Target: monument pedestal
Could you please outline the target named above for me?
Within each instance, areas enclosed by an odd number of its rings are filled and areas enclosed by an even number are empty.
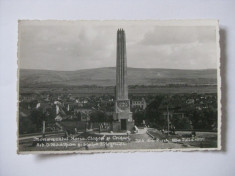
[[[134,121],[127,121],[127,119],[121,119],[120,121],[116,121],[112,122],[112,130],[113,132],[126,131],[132,131],[134,128]]]
[[[128,121],[132,121],[133,120],[132,117],[132,112],[122,112],[118,113],[114,113],[113,117],[114,115],[113,119],[114,117],[114,120],[119,120],[120,121],[122,119],[126,119]]]
[[[117,131],[126,130],[130,131],[133,130],[134,126],[134,122],[132,118],[132,112],[117,112],[119,113],[114,113],[113,116],[114,121],[113,124],[113,131]]]

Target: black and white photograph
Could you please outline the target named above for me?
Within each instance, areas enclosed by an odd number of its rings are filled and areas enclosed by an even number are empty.
[[[56,20],[18,20],[18,110],[17,114],[18,138],[18,154],[37,153],[87,153],[157,151],[180,151],[221,150],[221,87],[219,33],[218,20],[156,20],[124,21],[115,20],[105,21],[74,20],[76,21]]]

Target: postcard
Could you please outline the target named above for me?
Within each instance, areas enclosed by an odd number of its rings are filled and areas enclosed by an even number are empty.
[[[18,130],[18,154],[39,153],[92,153],[115,152],[184,151],[221,150],[221,87],[219,33],[218,20],[172,20],[162,21],[158,20],[114,21],[97,21],[31,20],[18,20],[18,110],[17,114]]]

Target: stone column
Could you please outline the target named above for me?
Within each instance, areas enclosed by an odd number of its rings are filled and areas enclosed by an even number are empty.
[[[118,29],[117,34],[117,51],[116,56],[117,54],[116,67],[116,97],[117,101],[119,99],[128,99],[128,95],[127,76],[127,65],[126,48],[126,44],[125,33],[123,29]]]

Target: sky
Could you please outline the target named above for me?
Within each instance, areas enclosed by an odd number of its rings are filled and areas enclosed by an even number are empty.
[[[47,21],[28,20],[19,22],[18,51],[19,67],[26,69],[61,70],[68,71],[93,68],[106,67],[115,67],[116,61],[116,37],[118,28],[124,28],[126,35],[126,39],[127,61],[128,67],[141,68],[159,68],[182,69],[200,69],[217,68],[216,37],[216,28],[214,23],[205,22],[201,23],[193,22],[187,23],[180,21],[176,22],[156,21],[52,21]]]

